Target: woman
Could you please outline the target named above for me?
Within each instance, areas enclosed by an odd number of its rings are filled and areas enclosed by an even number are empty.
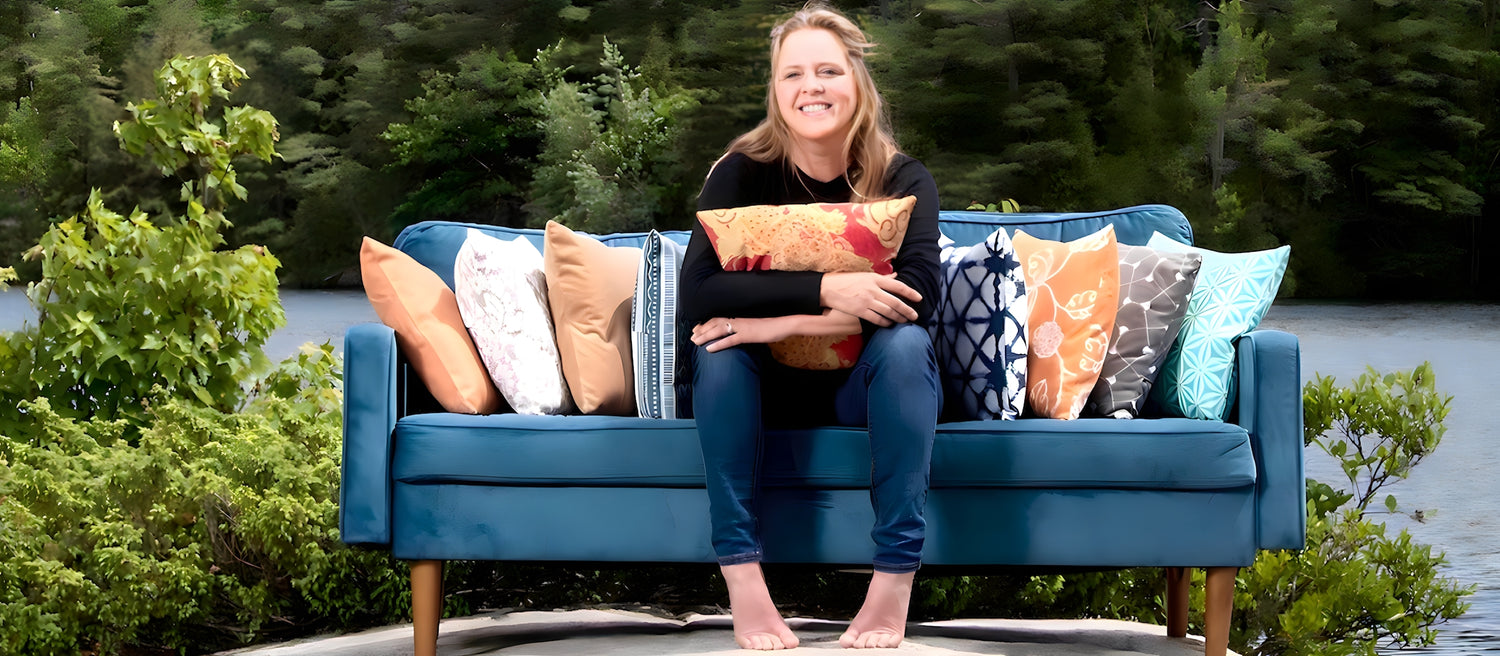
[[[867,425],[873,458],[871,496],[876,516],[874,574],[863,606],[839,641],[844,647],[895,647],[902,641],[914,573],[920,564],[931,447],[941,400],[932,343],[920,323],[928,318],[937,286],[938,197],[932,177],[919,162],[898,152],[863,56],[870,45],[858,27],[840,13],[812,4],[772,30],[772,79],[768,88],[767,117],[758,127],[735,140],[710,173],[699,199],[699,210],[770,204],[870,201],[914,195],[917,199],[891,278],[872,273],[724,272],[701,225],[696,225],[685,257],[680,292],[682,312],[693,327],[693,404],[707,471],[714,545],[729,592],[737,644],[748,649],[794,648],[798,642],[774,606],[762,574],[755,500],[763,426]],[[863,330],[865,348],[853,369],[829,372],[790,369],[773,361],[766,345],[794,335],[845,335]]]

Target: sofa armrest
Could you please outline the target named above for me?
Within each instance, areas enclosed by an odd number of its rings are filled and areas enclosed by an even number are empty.
[[[385,325],[369,323],[350,327],[345,337],[343,444],[340,498],[340,524],[342,540],[349,544],[386,545],[391,541],[391,503],[392,491],[391,470],[392,434],[398,415],[398,355],[394,331]]]
[[[1295,335],[1275,330],[1258,330],[1243,336],[1238,343],[1238,422],[1249,431],[1257,469],[1257,527],[1259,547],[1263,549],[1302,549],[1306,534],[1306,491],[1304,462],[1303,407],[1299,343]]]

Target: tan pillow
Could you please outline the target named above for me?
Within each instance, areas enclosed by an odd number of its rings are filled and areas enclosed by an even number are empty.
[[[544,269],[549,291],[549,302],[565,379],[576,404],[582,413],[635,416],[636,412],[631,354],[631,326],[632,304],[641,249],[629,247],[609,247],[586,235],[575,233],[559,223],[549,222],[545,229]]]
[[[494,413],[502,407],[502,397],[490,379],[461,318],[455,295],[438,275],[403,252],[365,237],[361,249],[361,275],[367,295],[380,320],[395,331],[398,344],[413,364],[421,380],[446,411],[473,415]]]

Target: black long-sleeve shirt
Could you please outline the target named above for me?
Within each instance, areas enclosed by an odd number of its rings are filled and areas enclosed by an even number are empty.
[[[713,317],[763,317],[822,313],[819,297],[822,272],[724,271],[701,224],[695,221],[679,281],[679,315],[689,327]],[[845,177],[822,183],[781,162],[760,163],[738,152],[725,157],[710,174],[699,197],[699,211],[759,205],[851,202],[855,197]],[[888,171],[884,189],[888,198],[917,197],[902,245],[892,263],[898,279],[922,294],[922,302],[912,305],[923,323],[930,317],[938,290],[939,198],[934,180],[924,165],[909,156],[897,155]],[[866,333],[874,327],[864,322]]]

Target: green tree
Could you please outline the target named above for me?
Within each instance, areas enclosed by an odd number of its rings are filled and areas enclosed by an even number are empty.
[[[126,217],[106,208],[101,193],[93,192],[85,212],[52,226],[27,256],[41,262],[42,279],[28,287],[28,297],[38,313],[37,325],[0,336],[0,393],[11,399],[50,398],[52,410],[65,417],[144,420],[144,403],[155,386],[227,411],[244,401],[243,380],[269,364],[260,346],[285,320],[276,299],[275,258],[258,246],[222,252],[225,194],[243,198],[231,158],[246,153],[265,160],[275,156],[276,122],[268,113],[248,107],[230,107],[216,119],[209,109],[216,98],[226,98],[246,73],[224,56],[174,59],[157,72],[159,99],[130,106],[135,119],[116,125],[123,148],[149,157],[165,174],[184,173],[185,219],[159,227],[138,209]],[[0,433],[23,435],[32,418],[13,404],[0,405]]]
[[[540,145],[539,114],[541,78],[534,65],[485,49],[462,56],[457,73],[436,72],[424,86],[425,95],[408,101],[406,109],[414,115],[412,122],[391,124],[382,136],[391,143],[396,165],[415,173],[423,181],[396,210],[393,218],[396,228],[427,219],[447,219],[506,225],[525,225],[521,207]]]
[[[1486,126],[1475,117],[1493,98],[1480,95],[1481,63],[1494,60],[1493,47],[1471,26],[1483,23],[1480,2],[1464,1],[1437,3],[1398,1],[1372,4],[1292,2],[1281,12],[1268,12],[1263,21],[1274,39],[1266,54],[1273,71],[1291,82],[1281,96],[1327,118],[1328,124],[1311,142],[1311,150],[1328,153],[1326,160],[1343,184],[1319,205],[1338,218],[1337,249],[1348,258],[1349,268],[1365,272],[1364,289],[1373,294],[1458,293],[1468,280],[1466,251],[1473,249],[1472,219],[1482,212],[1482,176],[1468,167],[1483,163],[1469,151]]]
[[[554,83],[541,97],[543,146],[532,190],[532,202],[528,209],[538,222],[555,219],[576,229],[597,233],[650,229],[673,197],[679,197],[683,182],[670,155],[678,129],[674,116],[695,101],[683,93],[660,94],[642,83],[640,71],[626,63],[618,48],[605,38],[600,65],[604,70],[589,83],[568,82],[550,62],[550,50],[539,56],[537,64]]]

